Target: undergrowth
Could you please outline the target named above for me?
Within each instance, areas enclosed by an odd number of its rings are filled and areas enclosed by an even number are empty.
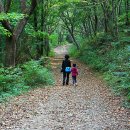
[[[1,102],[7,99],[12,96],[18,95],[27,91],[38,86],[40,86],[44,87],[46,85],[53,85],[54,81],[52,73],[46,68],[42,66],[40,61],[32,61],[34,60],[25,63],[25,64],[17,66],[18,67],[12,68],[0,68],[0,100]]]
[[[125,102],[125,106],[130,107],[130,44],[129,46],[130,40],[126,39],[123,42],[122,38],[123,39],[122,37],[116,41],[110,36],[108,35],[100,34],[94,39],[87,39],[82,45],[79,52],[75,47],[71,47],[70,51],[70,55],[78,58],[85,63],[94,70],[101,73],[103,77],[107,82],[110,87],[111,85],[112,90],[116,93],[115,94],[124,96]]]

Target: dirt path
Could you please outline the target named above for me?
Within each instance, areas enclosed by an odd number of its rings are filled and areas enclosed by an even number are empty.
[[[58,53],[56,58],[52,59],[52,66],[54,74],[56,81],[56,85],[51,88],[47,88],[43,89],[39,88],[29,92],[28,94],[24,94],[13,99],[8,103],[0,106],[0,130],[59,130],[130,130],[129,111],[121,107],[120,103],[121,99],[119,97],[115,97],[100,80],[96,78],[86,66],[82,64],[77,61],[71,61],[77,63],[79,69],[78,86],[74,87],[71,83],[71,80],[69,86],[61,86],[62,82],[61,73],[60,74],[61,55],[62,53],[62,57],[66,52],[67,46],[64,46],[64,52],[61,46],[54,50]]]

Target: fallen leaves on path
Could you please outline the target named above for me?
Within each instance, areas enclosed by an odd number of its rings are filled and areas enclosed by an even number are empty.
[[[5,103],[6,104],[1,104],[0,109],[0,130],[35,130],[33,129],[42,130],[130,130],[130,111],[126,109],[121,106],[121,98],[113,95],[111,91],[107,88],[101,80],[94,76],[92,72],[86,66],[77,61],[71,61],[77,63],[79,71],[78,82],[78,86],[74,87],[71,83],[72,82],[70,79],[70,84],[67,86],[62,86],[62,75],[60,71],[61,58],[57,59],[52,59],[52,66],[54,74],[56,81],[55,87],[45,88],[38,88],[31,91],[27,93],[11,99],[10,101]]]

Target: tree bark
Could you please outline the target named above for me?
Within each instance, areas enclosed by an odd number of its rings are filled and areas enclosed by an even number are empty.
[[[129,23],[129,13],[128,15],[129,11],[129,5],[130,7],[129,2],[129,0],[125,0],[125,3],[126,7],[125,5],[126,9],[126,24],[128,27]]]
[[[7,0],[6,2],[5,9],[6,14],[9,10],[11,5],[12,0]]]
[[[14,36],[10,37],[6,37],[6,46],[5,59],[5,66],[7,67],[11,66],[15,66],[16,50],[16,41]]]
[[[87,26],[85,21],[82,22],[83,29],[85,33],[85,36],[89,35],[88,34]]]
[[[102,7],[102,8],[104,16],[104,27],[105,33],[108,33],[108,25],[107,22],[108,24],[107,19],[106,10],[103,3],[102,5],[101,3]]]
[[[37,17],[39,14],[37,10],[35,10],[33,15],[34,17],[33,21],[34,19],[33,24],[34,22],[34,29],[37,33],[38,29],[38,23],[37,25],[38,21]],[[36,46],[36,59],[38,60],[40,57],[40,48],[38,44]],[[37,39],[37,38],[36,37],[36,39]]]
[[[95,37],[97,33],[98,19],[97,12],[96,2],[97,1],[93,0],[93,4],[94,16],[94,33]]]
[[[50,48],[49,43],[49,39],[47,38],[45,38],[45,44],[46,56],[49,56]]]
[[[117,22],[118,22],[117,17],[118,17],[118,5],[120,5],[120,0],[118,0],[117,2],[112,0],[111,4],[112,3],[112,11],[111,11],[111,15],[112,15],[112,25],[111,26],[113,27],[111,28],[111,33],[114,38],[118,39],[118,23]],[[112,25],[113,25],[113,26]]]
[[[46,7],[45,3],[46,2],[42,0],[42,4],[41,15],[41,26],[40,26],[42,33],[44,31],[45,33],[46,29],[46,24],[45,26],[46,17],[47,13],[46,15],[46,9],[44,11],[44,5]],[[42,38],[42,42],[39,46],[40,49],[39,54],[39,58],[42,56],[45,48],[44,49],[45,45],[45,38]]]

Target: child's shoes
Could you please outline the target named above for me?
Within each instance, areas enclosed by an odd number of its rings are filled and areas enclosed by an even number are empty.
[[[72,85],[76,86],[79,84],[76,83]]]

